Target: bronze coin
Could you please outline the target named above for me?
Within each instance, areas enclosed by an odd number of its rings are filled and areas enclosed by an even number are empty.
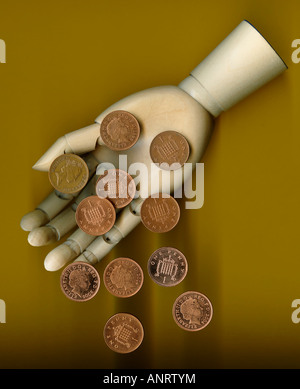
[[[189,291],[180,295],[175,301],[173,307],[173,317],[177,325],[185,330],[190,331],[197,331],[201,330],[207,326],[210,322],[212,318],[213,313],[213,309],[212,305],[210,301],[206,296],[201,293],[193,291]]]
[[[126,111],[120,110],[116,110],[108,114],[103,120],[100,127],[100,131],[101,137],[103,141],[106,146],[113,150],[118,151],[126,150],[132,147],[137,141],[139,137],[140,133],[140,126],[138,120],[130,113]]]
[[[135,195],[136,187],[133,178],[126,172],[122,170],[118,169],[110,169],[105,171],[105,173],[98,178],[96,185],[96,195],[102,198],[106,198],[111,201],[115,208],[122,208],[126,206],[131,202]]]
[[[63,271],[60,278],[60,282],[61,288],[66,297],[74,301],[83,302],[89,300],[94,297],[97,293],[99,289],[100,285],[100,278],[98,273],[95,268],[91,265],[87,263],[78,261],[68,265]]]
[[[113,226],[115,222],[116,217],[116,213],[114,207],[109,200],[100,198],[97,195],[87,197],[81,201],[77,207],[75,215],[76,221],[79,228],[88,234],[97,236],[102,235],[109,231]]]
[[[177,249],[172,247],[161,247],[153,253],[150,257],[148,261],[148,272],[152,280],[158,284],[162,286],[168,286],[166,287],[174,286],[180,283],[185,277],[187,273],[188,268],[188,264],[186,259],[184,255]]]
[[[153,162],[160,165],[159,167],[165,170],[175,170],[181,167],[188,159],[190,151],[189,145],[185,137],[179,133],[175,131],[166,131],[157,135],[153,140],[150,146],[150,155]]]
[[[54,160],[50,166],[48,174],[51,185],[57,190],[62,193],[70,194],[75,193],[81,190],[86,184],[88,180],[89,176],[89,172],[88,167],[84,160],[77,155],[73,154],[63,154],[58,157]]]
[[[119,353],[129,353],[135,350],[139,347],[143,340],[144,336],[144,332],[143,327],[140,321],[134,316],[130,314],[126,313],[117,313],[110,318],[105,325],[104,330],[104,339],[108,347],[112,350]]]
[[[176,200],[171,196],[167,194],[163,194],[159,193],[154,196],[151,196],[145,199],[141,207],[141,220],[147,229],[153,232],[162,233],[167,232],[173,229],[177,224],[179,220],[180,216],[180,208]]]
[[[108,291],[115,296],[124,298],[132,296],[138,292],[142,286],[144,277],[143,272],[139,264],[133,260],[129,258],[122,258],[117,258],[111,261],[106,267],[103,274],[103,278],[104,284]]]

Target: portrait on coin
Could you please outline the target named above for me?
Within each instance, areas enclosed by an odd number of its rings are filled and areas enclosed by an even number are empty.
[[[122,143],[127,141],[127,137],[128,127],[127,125],[116,118],[110,122],[107,127],[107,132],[113,142]]]
[[[129,268],[126,268],[121,265],[115,267],[114,268],[111,273],[110,278],[111,282],[118,288],[124,288],[125,290],[130,289],[135,287],[134,279],[134,275],[132,273]]]
[[[61,182],[66,181],[67,183],[71,183],[76,181],[82,172],[82,169],[78,162],[74,160],[67,160],[64,166],[59,166],[57,170],[54,172],[56,177],[57,183],[59,186]]]
[[[80,269],[76,269],[71,272],[69,276],[69,284],[72,288],[72,292],[80,297],[81,297],[84,292],[87,292],[91,284],[91,283],[88,276],[86,272]]]
[[[201,324],[200,320],[203,315],[203,310],[197,300],[190,297],[190,298],[184,301],[180,307],[180,310],[184,319],[189,321],[189,324],[195,324],[199,325]]]

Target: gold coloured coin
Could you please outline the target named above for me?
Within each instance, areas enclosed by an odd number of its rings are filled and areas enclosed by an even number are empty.
[[[77,155],[73,154],[63,154],[58,157],[53,161],[51,165],[48,173],[50,182],[53,187],[61,193],[70,194],[78,192],[83,189],[87,182],[89,177],[89,170],[86,163],[82,158]]]

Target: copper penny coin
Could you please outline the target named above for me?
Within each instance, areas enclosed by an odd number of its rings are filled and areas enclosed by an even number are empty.
[[[88,234],[97,236],[102,235],[109,231],[113,226],[115,222],[116,217],[116,213],[114,207],[110,201],[106,199],[100,198],[97,195],[87,197],[81,201],[77,207],[75,215],[76,221],[79,228]]]
[[[173,307],[173,317],[177,325],[185,330],[190,331],[196,331],[201,330],[207,326],[210,322],[212,318],[213,313],[213,309],[212,305],[210,301],[206,296],[201,293],[194,291],[189,291],[180,295],[175,301]]]
[[[190,151],[189,145],[185,137],[179,133],[175,131],[166,131],[157,135],[153,140],[150,146],[150,155],[153,162],[160,165],[159,167],[165,170],[175,170],[180,168],[188,159]]]
[[[141,220],[146,228],[153,232],[162,233],[167,232],[171,230],[175,227],[179,220],[180,216],[180,208],[176,200],[171,196],[167,194],[162,194],[160,193],[154,196],[151,196],[145,199],[141,207]]]
[[[186,259],[184,255],[177,249],[172,247],[161,247],[154,252],[150,257],[148,261],[148,272],[152,280],[158,284],[162,286],[168,286],[166,287],[174,286],[180,283],[185,277],[187,273],[188,268],[188,264]]]
[[[51,165],[48,173],[50,182],[53,187],[60,192],[68,194],[75,193],[81,190],[86,184],[88,180],[89,176],[89,172],[88,167],[84,160],[77,155],[73,154],[63,154],[58,157],[53,161]]]
[[[68,265],[63,271],[60,278],[60,285],[62,290],[66,297],[74,301],[83,302],[89,300],[94,297],[97,293],[99,289],[100,285],[100,278],[98,273],[95,268],[91,265],[87,263],[78,261]]]
[[[102,198],[106,198],[111,201],[115,208],[122,208],[126,206],[131,202],[135,195],[136,191],[136,187],[133,178],[126,172],[122,170],[118,169],[110,169],[106,170],[104,174],[99,176],[96,185],[96,195]]]
[[[143,327],[140,321],[134,316],[130,314],[126,313],[117,313],[110,318],[105,325],[104,330],[104,339],[108,347],[112,350],[119,353],[129,353],[135,350],[139,347],[143,340],[144,336],[144,332]]]
[[[138,292],[142,286],[144,277],[143,272],[139,264],[133,260],[129,258],[117,258],[111,261],[104,270],[103,277],[104,284],[108,291],[115,296],[124,298],[132,296]]]
[[[100,127],[100,131],[101,137],[103,141],[106,146],[113,150],[118,151],[126,150],[132,147],[137,141],[139,137],[140,133],[140,126],[138,121],[135,116],[130,113],[126,111],[120,110],[116,110],[108,114],[103,120]]]

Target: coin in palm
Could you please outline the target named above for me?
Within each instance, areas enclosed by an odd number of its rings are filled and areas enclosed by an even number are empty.
[[[173,229],[177,224],[179,220],[180,216],[180,210],[179,206],[177,202],[171,195],[166,194],[158,193],[160,194],[153,195],[145,199],[141,207],[141,221],[150,231],[158,233],[162,233],[167,232]]]
[[[77,207],[75,215],[76,221],[79,228],[88,234],[97,236],[102,235],[109,231],[113,226],[115,222],[116,216],[115,208],[109,200],[101,198],[95,195],[89,196],[82,200]]]
[[[109,148],[116,151],[121,151],[126,150],[132,147],[137,141],[139,137],[140,133],[140,126],[138,121],[133,114],[123,110],[117,110],[111,112],[105,116],[102,122],[100,127],[100,131],[101,137],[105,145]]]
[[[63,154],[58,157],[54,160],[50,166],[48,175],[50,182],[55,189],[61,193],[70,194],[78,192],[85,186],[88,180],[89,176],[89,171],[87,165],[83,159],[77,155],[73,154]]]

